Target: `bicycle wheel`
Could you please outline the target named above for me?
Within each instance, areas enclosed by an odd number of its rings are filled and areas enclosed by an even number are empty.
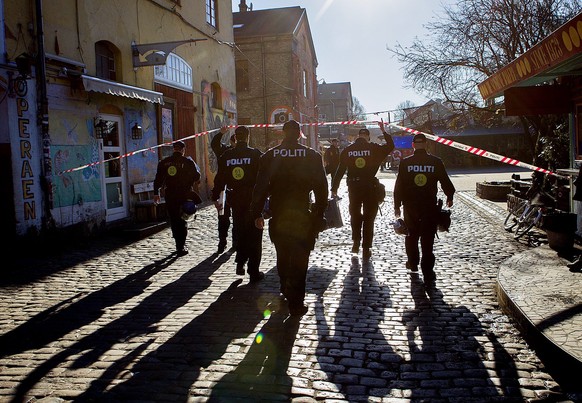
[[[539,207],[530,205],[528,209],[527,207],[518,221],[514,236],[515,239],[518,239],[527,233],[534,226],[536,217],[537,217],[540,209]]]
[[[523,212],[524,209],[526,204],[525,202],[521,202],[513,211],[509,211],[505,219],[504,224],[504,228],[506,231],[510,231],[517,225],[519,218]]]

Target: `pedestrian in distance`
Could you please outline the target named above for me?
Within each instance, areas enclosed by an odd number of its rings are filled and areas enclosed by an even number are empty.
[[[231,218],[232,212],[229,204],[225,203],[222,210],[219,211],[218,218],[218,233],[219,241],[217,249],[218,253],[222,253],[226,249],[228,233],[231,223]],[[228,128],[224,125],[220,130],[211,140],[210,146],[215,155],[217,160],[218,160],[223,153],[227,150],[235,147],[235,134],[230,135],[229,145],[222,144],[222,137],[228,132]],[[232,241],[232,245],[234,249],[236,246],[236,232],[234,228],[234,224],[233,222]]]
[[[392,137],[385,131],[383,121],[380,121],[379,126],[384,136],[385,144],[381,145],[370,141],[370,131],[365,128],[359,130],[358,138],[341,152],[339,165],[333,177],[331,188],[332,197],[337,197],[337,190],[347,169],[347,176],[346,180],[348,189],[350,221],[352,233],[352,254],[358,254],[362,245],[362,258],[364,262],[370,261],[372,254],[372,247],[374,232],[374,223],[380,203],[384,201],[385,191],[383,186],[376,177],[379,167],[394,148]]]
[[[170,221],[172,234],[175,241],[177,256],[183,256],[187,254],[188,250],[185,245],[188,231],[188,224],[183,210],[185,202],[189,201],[195,204],[201,203],[201,199],[195,191],[195,186],[201,177],[199,168],[193,159],[185,156],[186,144],[182,141],[177,141],[173,143],[173,154],[158,163],[156,174],[154,181],[154,204],[160,203],[160,190],[163,189],[166,207]]]
[[[324,155],[325,169],[327,175],[328,173],[332,179],[336,171],[339,164],[340,153],[339,144],[339,139],[331,139],[331,145],[325,150]]]
[[[304,304],[307,272],[310,252],[314,249],[316,238],[325,225],[324,214],[328,200],[328,184],[320,152],[298,143],[302,135],[298,121],[290,120],[283,125],[284,138],[280,144],[266,151],[261,158],[251,209],[257,228],[264,228],[265,220],[262,215],[266,199],[270,198],[270,211],[269,234],[276,250],[277,269],[280,281],[280,290],[288,302],[289,313],[293,316],[300,316],[306,313],[308,309]],[[312,192],[315,200],[309,200]]]
[[[260,281],[265,275],[259,271],[262,251],[262,234],[263,230],[256,227],[250,213],[250,206],[252,199],[252,194],[256,181],[259,163],[262,152],[257,149],[248,146],[250,130],[244,126],[238,126],[235,131],[235,138],[236,142],[234,148],[227,149],[219,158],[217,175],[216,175],[212,192],[212,198],[218,211],[224,207],[219,199],[221,192],[226,192],[226,202],[232,208],[233,231],[236,231],[235,237],[238,241],[235,248],[236,275],[245,275],[244,265],[248,263],[247,271],[251,282]]]
[[[420,133],[413,137],[413,145],[414,151],[412,155],[403,159],[400,163],[394,190],[394,214],[397,219],[401,216],[400,209],[403,205],[405,226],[409,229],[405,239],[405,246],[407,257],[406,268],[413,273],[417,272],[420,264],[425,284],[430,284],[437,278],[434,271],[435,257],[433,251],[435,235],[437,231],[438,219],[441,208],[437,201],[438,183],[446,196],[446,205],[452,208],[455,189],[448,175],[441,159],[427,152],[427,140],[425,135]],[[418,243],[420,239],[421,259]]]

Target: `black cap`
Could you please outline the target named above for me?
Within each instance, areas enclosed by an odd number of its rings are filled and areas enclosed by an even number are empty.
[[[426,138],[424,134],[420,133],[417,133],[419,134],[414,135],[413,139],[413,143],[424,143],[426,142]]]
[[[359,134],[363,134],[370,135],[370,133],[368,129],[364,128],[363,128],[359,130]]]
[[[186,144],[182,141],[177,141],[173,143],[173,147],[176,149],[180,149],[181,150],[186,148]]]

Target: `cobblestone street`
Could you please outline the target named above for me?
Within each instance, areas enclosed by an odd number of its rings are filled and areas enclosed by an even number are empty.
[[[132,243],[118,244],[116,239],[99,241],[85,249],[41,259],[30,256],[15,260],[0,283],[0,401],[11,401],[151,401],[280,401],[461,402],[522,401],[555,397],[561,389],[506,315],[499,310],[494,290],[498,266],[505,260],[528,247],[502,230],[502,209],[475,198],[474,192],[461,191],[456,199],[450,233],[440,233],[435,244],[437,287],[425,291],[421,278],[412,278],[405,268],[404,238],[395,234],[389,223],[393,218],[391,191],[377,219],[372,263],[366,264],[352,257],[346,194],[341,202],[345,227],[322,232],[310,260],[306,301],[310,311],[300,319],[289,318],[285,302],[280,299],[274,249],[265,231],[262,269],[267,275],[258,285],[236,275],[233,252],[217,255],[216,213],[213,207],[202,209],[190,225],[188,244],[191,254],[177,259],[171,253],[174,249],[169,229]]]

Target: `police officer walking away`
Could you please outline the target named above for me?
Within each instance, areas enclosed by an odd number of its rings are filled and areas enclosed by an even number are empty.
[[[283,125],[284,138],[281,144],[266,151],[261,158],[251,209],[257,228],[263,228],[264,222],[262,215],[263,207],[267,197],[270,197],[270,208],[272,217],[269,224],[269,235],[276,248],[277,269],[280,280],[280,290],[288,301],[289,312],[293,316],[300,316],[306,313],[308,309],[304,304],[307,272],[310,252],[314,247],[317,235],[321,229],[328,196],[328,185],[320,153],[299,143],[298,139],[302,136],[299,123],[291,119]],[[312,191],[315,199],[310,211],[310,195]]]
[[[435,256],[433,252],[434,238],[437,231],[438,217],[440,208],[437,204],[437,182],[439,182],[443,191],[447,198],[446,205],[452,208],[455,189],[446,171],[441,159],[428,153],[426,149],[427,139],[423,134],[416,134],[413,138],[414,154],[401,161],[399,168],[394,190],[394,214],[398,219],[401,215],[400,206],[404,206],[404,220],[409,232],[405,239],[405,246],[407,257],[406,268],[413,272],[418,271],[418,266],[420,262],[425,284],[433,282],[436,278],[434,271]],[[422,258],[420,258],[418,242],[420,238]]]
[[[184,202],[190,199],[195,199],[196,202],[200,202],[199,196],[194,192],[194,185],[199,181],[201,176],[197,164],[189,157],[185,157],[186,144],[182,141],[177,141],[173,143],[173,154],[158,163],[156,175],[154,181],[154,203],[158,204],[160,200],[159,190],[163,187],[167,210],[170,220],[172,235],[175,240],[177,255],[182,256],[186,255],[188,251],[185,245],[188,229],[187,222],[182,216],[182,206]]]
[[[262,251],[262,229],[257,228],[254,224],[254,219],[250,214],[250,207],[253,189],[256,181],[260,158],[262,154],[259,150],[248,146],[249,130],[246,126],[238,126],[235,131],[236,146],[227,150],[219,157],[218,171],[216,175],[212,192],[212,198],[218,210],[223,207],[218,199],[222,191],[226,191],[227,202],[232,208],[233,229],[236,233],[233,238],[237,239],[235,261],[237,265],[236,275],[245,275],[244,265],[248,263],[248,272],[251,282],[260,281],[265,275],[259,271]]]
[[[347,183],[349,199],[349,207],[353,246],[352,253],[357,254],[362,243],[362,261],[369,261],[371,257],[371,250],[374,232],[374,223],[380,201],[376,195],[379,184],[379,180],[375,176],[381,164],[394,148],[392,137],[384,130],[384,124],[381,120],[379,124],[386,143],[382,145],[370,142],[370,133],[368,129],[360,129],[357,140],[342,151],[340,155],[340,163],[332,181],[331,191],[333,196],[337,197],[337,190],[344,174],[347,169]]]
[[[223,214],[218,214],[218,231],[219,241],[217,249],[219,254],[225,250],[227,243],[228,232],[230,225],[231,209],[230,204],[226,203],[223,207]],[[227,150],[234,148],[235,144],[235,134],[231,135],[228,146],[222,143],[222,137],[229,129],[223,126],[218,133],[213,137],[210,143],[210,146],[218,160],[223,153]],[[236,247],[236,236],[233,222],[233,247]]]
[[[336,171],[339,164],[339,158],[340,154],[339,145],[339,139],[332,139],[331,144],[325,151],[324,155],[325,169],[327,175],[328,173],[332,179]]]

